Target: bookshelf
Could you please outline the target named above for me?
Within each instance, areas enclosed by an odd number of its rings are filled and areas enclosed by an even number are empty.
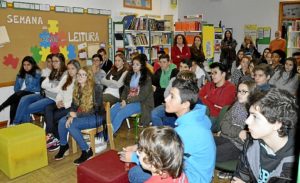
[[[175,35],[179,34],[183,34],[185,37],[187,41],[187,43],[189,47],[192,46],[194,38],[197,35],[201,35],[202,33],[202,21],[203,15],[186,15],[182,21],[180,20],[177,22],[175,22],[175,29],[174,33]]]
[[[292,26],[290,26],[288,27],[288,31],[287,48],[287,56],[290,57],[291,57],[294,52],[296,52],[300,51],[300,20],[296,21],[295,22]]]
[[[118,22],[114,23],[115,27],[119,27],[114,30],[115,39],[114,50],[122,49],[124,51],[127,61],[130,61],[130,55],[135,52],[144,53],[147,57],[150,64],[157,59],[157,52],[162,49],[166,51],[166,52],[170,54],[171,50],[173,36],[173,32],[170,30],[169,31],[165,30],[165,20],[157,20],[150,18],[146,16],[137,17],[134,15],[128,15],[123,18],[122,22]]]

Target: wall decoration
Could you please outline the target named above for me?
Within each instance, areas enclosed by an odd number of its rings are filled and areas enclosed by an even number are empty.
[[[148,10],[152,10],[152,0],[124,0],[123,6],[128,8],[143,9]]]

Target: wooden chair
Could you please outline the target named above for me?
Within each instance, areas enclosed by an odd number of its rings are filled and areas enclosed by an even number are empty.
[[[109,138],[110,148],[114,150],[115,148],[113,133],[113,128],[111,120],[110,111],[110,104],[111,103],[107,102],[105,104],[104,102],[106,114],[107,130],[108,136]],[[94,153],[94,155],[96,154],[95,147],[95,136],[97,132],[99,132],[98,133],[103,131],[103,127],[102,125],[97,128],[95,128],[83,130],[80,132],[83,134],[89,135],[90,141],[91,142],[90,145]],[[72,152],[75,153],[77,152],[77,146],[76,141],[72,138],[71,137],[72,148]]]

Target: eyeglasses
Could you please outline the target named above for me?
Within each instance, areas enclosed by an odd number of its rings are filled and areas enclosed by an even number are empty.
[[[97,61],[102,62],[100,59],[92,59],[93,62]]]
[[[243,95],[244,95],[250,91],[241,90],[237,90],[239,91],[237,92]]]
[[[140,64],[135,64],[137,63],[131,65],[134,67],[140,67],[142,65]]]
[[[83,74],[78,73],[77,76],[78,77],[87,77],[87,74],[83,73]]]

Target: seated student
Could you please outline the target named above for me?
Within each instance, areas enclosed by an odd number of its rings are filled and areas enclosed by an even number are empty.
[[[124,119],[132,115],[137,113],[141,113],[141,117],[140,124],[141,126],[145,126],[149,124],[150,120],[150,114],[153,108],[154,103],[152,85],[151,78],[148,70],[146,67],[146,61],[143,55],[139,55],[134,57],[132,63],[132,68],[127,75],[124,84],[124,89],[121,96],[121,102],[116,103],[111,109],[111,118],[114,133],[119,129]]]
[[[223,106],[230,105],[234,102],[236,94],[236,89],[235,85],[225,79],[226,77],[226,70],[227,72],[226,66],[221,63],[215,62],[210,65],[212,77],[212,82],[209,82],[204,85],[199,92],[199,97],[202,103],[208,107],[210,112],[210,118],[212,122],[212,131],[216,133],[219,129],[219,127],[215,124],[215,120],[216,120]]]
[[[269,81],[273,72],[272,68],[267,64],[262,64],[255,66],[255,67],[253,71],[254,73],[254,78],[257,88],[258,88],[263,91],[267,91],[270,90],[271,86],[269,83]]]
[[[124,55],[120,54],[116,54],[114,60],[114,64],[111,70],[107,73],[106,77],[101,80],[101,83],[106,87],[103,93],[103,98],[104,102],[110,102],[111,106],[112,105],[120,101],[120,92],[124,84],[124,80],[128,72],[127,70],[126,61]]]
[[[275,73],[271,78],[269,82],[269,84],[273,85],[277,88],[281,89],[286,90],[292,94],[292,95],[296,95],[296,92],[298,88],[299,78],[298,74],[297,73],[297,68],[296,59],[289,57],[288,59],[287,57],[284,67],[285,68],[281,70],[276,72]]]
[[[53,54],[48,54],[46,58],[46,66],[43,70],[42,68],[41,75],[41,77],[44,78],[48,77],[50,75],[52,68],[52,58]]]
[[[177,118],[176,115],[167,113],[165,110],[165,104],[161,104],[163,105],[158,106],[154,109],[153,109],[151,113],[152,125],[155,126],[160,126],[165,125],[173,127],[175,127],[175,122]],[[181,70],[177,75],[176,77],[172,78],[164,94],[165,98],[168,96],[174,80],[177,79],[192,80],[196,81],[196,76],[192,71],[186,70]],[[181,65],[185,64],[184,63],[184,61],[179,64]]]
[[[271,53],[271,49],[269,48],[265,48],[263,51],[263,53],[260,58],[259,60],[259,64],[264,63],[264,64],[268,64],[267,57],[268,53]]]
[[[254,81],[242,81],[238,86],[237,101],[233,105],[226,113],[220,124],[221,130],[220,136],[214,136],[217,148],[216,162],[222,162],[232,160],[237,160],[242,149],[245,139],[246,141],[247,133],[245,129],[246,126],[245,121],[248,116],[248,112],[246,108],[246,104],[248,101],[248,96],[253,93],[256,86]],[[218,175],[219,178],[225,178],[232,175],[221,171]]]
[[[106,73],[101,67],[102,62],[103,64],[103,59],[101,55],[99,54],[94,54],[92,57],[92,64],[91,68],[93,72],[94,76],[95,86],[98,87],[99,87],[99,89],[103,90],[103,86],[101,82],[104,77],[105,79]]]
[[[197,183],[200,182],[211,182],[214,173],[215,157],[216,150],[213,136],[210,129],[211,125],[209,118],[206,115],[206,107],[200,104],[196,104],[198,97],[198,88],[196,82],[189,80],[176,79],[173,83],[173,85],[168,96],[165,100],[166,104],[166,112],[174,113],[179,117],[175,122],[179,125],[175,129],[183,142],[184,146],[184,172],[187,176],[189,182]],[[129,182],[143,182],[149,179],[151,175],[143,170],[140,166],[134,166],[129,172]],[[124,155],[122,161],[129,162],[138,162],[135,151],[137,150],[137,146],[136,145],[130,146],[123,149]]]
[[[159,59],[155,60],[155,61],[153,65],[153,67],[154,73],[160,68],[160,66]],[[159,52],[158,50],[157,57],[158,58],[162,55],[166,54],[164,50],[160,50]]]
[[[298,153],[294,149],[296,143],[294,140],[294,133],[297,126],[298,107],[296,103],[296,99],[289,93],[283,90],[272,88],[270,91],[262,93],[259,92],[255,93],[249,97],[250,111],[249,109],[250,115],[246,121],[251,137],[247,139],[233,178],[232,183],[251,182],[272,182],[271,179],[275,182],[297,182],[292,176],[293,170],[293,164]]]
[[[16,81],[14,87],[14,94],[13,94],[5,101],[0,105],[0,112],[7,107],[10,106],[10,123],[14,120],[16,113],[18,105],[22,97],[28,95],[33,94],[37,92],[40,92],[40,86],[41,72],[38,66],[33,57],[29,56],[25,56],[22,61],[22,63],[19,71],[16,77]]]
[[[237,53],[236,59],[234,60],[232,64],[231,71],[230,73],[235,73],[233,72],[237,69],[240,69],[241,68],[240,64],[241,60],[242,59],[244,55],[244,51],[243,50],[239,50]]]
[[[108,58],[106,50],[104,48],[100,48],[97,52],[97,54],[101,55],[103,60],[102,64],[101,65],[101,69],[105,71],[105,73],[108,73],[112,67],[113,65],[112,61]]]
[[[292,55],[292,57],[296,59],[297,67],[297,71],[299,75],[300,73],[300,52],[294,52]]]
[[[249,80],[253,80],[251,76],[250,67],[250,58],[248,56],[244,56],[241,61],[241,69],[238,69],[233,72],[231,78],[231,82],[235,84],[237,86],[240,82]]]
[[[60,88],[56,97],[55,102],[56,103],[48,105],[45,109],[45,120],[46,124],[47,144],[47,149],[50,151],[54,151],[58,149],[60,145],[59,140],[58,130],[57,125],[58,127],[58,121],[63,117],[67,115],[70,111],[70,107],[71,107],[74,84],[74,83],[76,79],[76,75],[78,71],[80,68],[80,63],[76,60],[71,60],[67,65],[67,70],[68,72],[67,77],[63,77],[61,81],[59,86]]]
[[[47,105],[55,103],[55,99],[61,85],[59,84],[64,76],[65,78],[66,76],[65,56],[61,53],[57,53],[59,54],[53,54],[52,59],[52,69],[51,73],[42,83],[42,87],[44,89],[45,95],[44,97],[42,94],[34,94],[28,95],[22,98],[18,106],[15,118],[13,122],[13,124],[18,124],[24,122],[30,122],[31,120],[30,114],[38,112],[44,111]]]
[[[199,61],[199,60],[191,58],[192,65],[191,70],[191,71],[195,73],[197,81],[198,88],[201,88],[206,82],[209,77],[208,73],[204,70],[204,66],[203,66],[202,62]]]
[[[59,126],[58,126],[60,141],[60,148],[59,152],[55,156],[55,160],[59,160],[63,159],[67,152],[69,148],[67,137],[69,133],[75,140],[79,146],[82,151],[82,153],[80,157],[73,162],[77,165],[80,164],[93,156],[93,152],[91,148],[86,143],[81,132],[81,130],[99,127],[102,122],[101,112],[102,100],[102,90],[99,90],[99,88],[95,87],[93,72],[86,66],[81,68],[78,72],[77,77],[74,88],[72,105],[69,114],[59,120]]]
[[[275,73],[277,71],[283,69],[283,65],[282,65],[285,59],[284,57],[283,59],[283,55],[286,54],[282,51],[280,50],[276,50],[272,52],[272,68]]]
[[[144,170],[150,171],[153,176],[144,183],[188,183],[188,180],[186,176],[183,172],[183,164],[184,152],[183,145],[182,141],[179,136],[173,128],[167,127],[148,127],[141,132],[138,145],[137,154],[139,158],[139,161]]]
[[[154,105],[157,106],[161,105],[163,103],[164,99],[164,94],[163,96],[166,87],[168,86],[170,79],[176,76],[178,72],[177,67],[176,65],[171,63],[170,60],[170,58],[168,54],[164,54],[159,57],[160,67],[161,68],[157,70],[152,77],[152,85],[154,92]]]

